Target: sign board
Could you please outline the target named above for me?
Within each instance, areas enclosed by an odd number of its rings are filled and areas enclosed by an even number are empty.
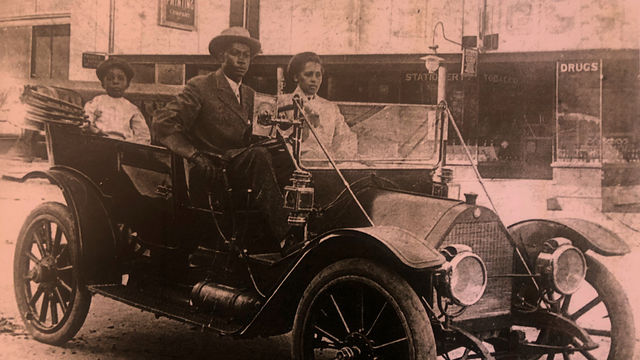
[[[185,30],[192,31],[196,29],[196,0],[159,0],[159,25]]]
[[[463,76],[473,77],[477,75],[478,55],[478,50],[471,48],[464,48],[463,51],[462,67],[461,70]]]
[[[100,63],[106,59],[106,55],[102,53],[95,53],[86,52],[82,53],[82,68],[96,69]]]
[[[465,48],[473,48],[477,47],[477,36],[463,36],[462,39],[462,47]]]

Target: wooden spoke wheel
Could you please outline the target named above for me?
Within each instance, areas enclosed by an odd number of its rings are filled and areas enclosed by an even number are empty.
[[[294,322],[292,355],[294,359],[412,359],[435,359],[435,344],[428,316],[416,293],[400,276],[377,264],[363,259],[347,259],[328,266],[315,277],[307,288],[299,304]]]
[[[536,338],[537,343],[570,348],[567,350],[551,351],[541,356],[534,356],[523,354],[524,359],[545,359],[549,360],[566,359],[608,360],[623,359],[632,359],[635,345],[635,332],[633,318],[629,302],[622,287],[606,267],[593,257],[586,255],[588,269],[585,284],[575,293],[569,296],[565,296],[554,310],[572,319],[590,335],[593,341],[600,346],[592,351],[570,349],[577,344],[575,340],[552,329],[539,329]]]
[[[29,214],[19,234],[14,255],[14,290],[19,311],[27,329],[34,338],[48,344],[62,344],[74,336],[83,324],[89,309],[91,298],[88,291],[80,279],[78,266],[79,260],[79,241],[73,216],[67,207],[59,203],[49,202],[40,205]]]

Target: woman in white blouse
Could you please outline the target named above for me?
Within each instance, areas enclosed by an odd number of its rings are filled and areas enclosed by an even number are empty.
[[[315,131],[320,141],[334,159],[355,159],[357,152],[357,136],[350,129],[336,104],[317,95],[319,89],[322,83],[324,71],[321,61],[318,55],[312,52],[303,52],[292,57],[287,68],[287,77],[297,86],[292,93],[281,96],[278,104],[286,104],[291,102],[294,95],[299,95],[303,102],[304,111],[308,121]],[[314,136],[305,125],[302,135],[302,157],[308,159],[326,159]]]

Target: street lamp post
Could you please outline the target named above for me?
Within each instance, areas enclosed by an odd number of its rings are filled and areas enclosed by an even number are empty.
[[[445,100],[446,88],[447,69],[444,65],[444,59],[436,55],[437,46],[432,46],[434,47],[430,47],[434,53],[421,58],[421,59],[425,61],[425,67],[429,73],[433,73],[438,72],[437,100],[437,104]]]

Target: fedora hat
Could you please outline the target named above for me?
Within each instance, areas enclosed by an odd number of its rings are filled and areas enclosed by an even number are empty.
[[[100,63],[96,69],[96,75],[101,82],[103,78],[106,75],[108,70],[114,67],[121,69],[125,74],[130,82],[133,77],[135,73],[133,69],[129,64],[129,63],[123,60],[116,58],[110,58]]]
[[[251,37],[249,32],[246,28],[235,26],[224,30],[217,36],[212,39],[209,44],[209,51],[211,55],[215,55],[226,46],[230,43],[235,42],[239,42],[248,45],[251,51],[252,55],[255,55],[261,51],[261,44],[258,40]]]

